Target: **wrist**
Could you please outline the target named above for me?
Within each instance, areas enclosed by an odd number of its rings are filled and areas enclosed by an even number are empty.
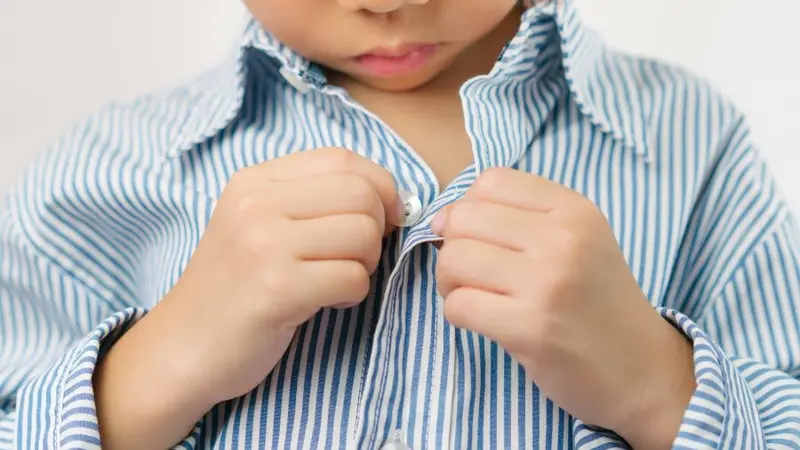
[[[644,392],[640,406],[632,416],[630,421],[615,431],[635,449],[671,449],[696,386],[694,373],[693,350],[692,343],[681,333],[664,321],[664,336],[657,363],[652,366],[654,370],[647,386],[643,388]]]
[[[162,308],[160,304],[128,331],[108,352],[100,362],[93,379],[99,423],[104,448],[127,448],[134,443],[136,448],[169,448],[183,440],[197,423],[214,404],[197,379],[197,367],[183,342],[186,338],[179,321],[174,318],[168,307]]]
[[[156,305],[148,316],[150,320],[149,325],[152,329],[151,341],[157,348],[150,349],[154,363],[163,368],[162,374],[168,386],[174,386],[183,403],[192,402],[186,406],[199,411],[202,415],[219,402],[226,400],[217,388],[220,384],[217,373],[210,363],[217,352],[216,348],[215,332],[206,326],[207,322],[201,315],[195,298],[188,295],[175,289]]]
[[[173,376],[191,396],[207,407],[245,395],[262,382],[280,360],[294,337],[296,327],[281,326],[260,317],[257,312],[251,314],[243,313],[237,308],[220,308],[217,303],[203,298],[206,293],[200,292],[191,285],[179,283],[156,308],[165,324],[172,324],[171,328],[167,329],[169,344],[163,347],[175,356],[171,363]]]

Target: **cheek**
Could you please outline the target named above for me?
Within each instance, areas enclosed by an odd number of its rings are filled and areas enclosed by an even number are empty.
[[[449,37],[458,42],[471,43],[479,40],[485,35],[489,33],[502,23],[506,22],[510,23],[515,21],[507,20],[519,3],[515,0],[446,0],[447,7],[441,15],[441,25],[452,33]]]
[[[279,40],[299,53],[307,56],[314,53],[312,36],[315,29],[320,29],[319,25],[323,24],[321,18],[330,16],[331,5],[336,5],[336,1],[326,0],[244,0],[245,5],[262,27]]]

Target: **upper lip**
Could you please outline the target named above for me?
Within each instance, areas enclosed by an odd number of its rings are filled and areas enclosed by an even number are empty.
[[[418,49],[425,47],[429,47],[436,44],[422,43],[407,43],[409,44],[404,44],[392,46],[384,46],[373,49],[358,56],[367,56],[391,58],[396,58],[405,56]]]

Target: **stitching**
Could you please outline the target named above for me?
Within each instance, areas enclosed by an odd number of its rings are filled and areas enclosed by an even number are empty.
[[[439,326],[438,318],[441,314],[430,314],[432,321],[432,330],[433,334],[432,343],[432,351],[431,360],[435,366],[444,367],[438,364],[438,359],[441,355],[438,354],[437,350]],[[434,395],[431,395],[428,400],[427,411],[428,419],[424,424],[424,432],[423,436],[424,448],[429,448],[430,422],[432,421],[433,401]],[[439,390],[441,390],[440,376],[438,380],[431,380],[432,384],[438,385]],[[438,302],[438,295],[434,294],[434,303]]]
[[[382,375],[378,389],[375,406],[380,409],[383,399],[387,382],[387,377]],[[394,330],[394,321],[388,321],[386,330],[387,346],[387,351],[393,348],[393,344],[391,338],[392,331]],[[376,420],[373,427],[370,431],[369,442],[369,447],[375,445],[380,421]],[[380,367],[380,371],[374,375],[385,374],[390,363],[389,358],[385,358],[384,362]],[[390,302],[389,308],[387,312],[387,317],[393,317],[395,312],[396,302]],[[407,255],[401,255],[401,262],[397,265],[398,270],[406,260]],[[399,287],[399,270],[395,275],[395,288]],[[388,298],[389,289],[383,299]]]

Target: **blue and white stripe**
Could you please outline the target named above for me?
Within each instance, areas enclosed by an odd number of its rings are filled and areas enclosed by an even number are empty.
[[[434,275],[436,255],[428,222],[438,209],[458,199],[482,171],[492,167],[513,167],[549,178],[583,193],[605,212],[635,276],[655,308],[694,342],[698,389],[685,416],[675,448],[800,448],[800,233],[752,141],[745,121],[730,103],[692,75],[658,63],[617,54],[581,24],[572,0],[556,0],[525,12],[522,25],[491,73],[467,82],[461,93],[476,162],[441,193],[429,168],[382,123],[337,88],[326,85],[323,72],[251,23],[229,60],[180,89],[152,94],[132,103],[111,105],[71,131],[37,162],[4,201],[0,221],[0,449],[100,448],[91,378],[99,357],[175,284],[202,234],[220,194],[236,170],[297,151],[325,146],[348,147],[390,169],[402,189],[417,193],[426,209],[424,220],[389,240],[368,300],[348,311],[325,310],[302,327],[284,359],[261,385],[248,395],[213,408],[178,449],[271,448],[377,448],[395,432],[413,449],[452,448],[608,449],[628,446],[612,433],[586,426],[545,398],[516,362],[486,338],[450,326],[443,318]],[[305,94],[281,77],[281,67],[309,84]]]

